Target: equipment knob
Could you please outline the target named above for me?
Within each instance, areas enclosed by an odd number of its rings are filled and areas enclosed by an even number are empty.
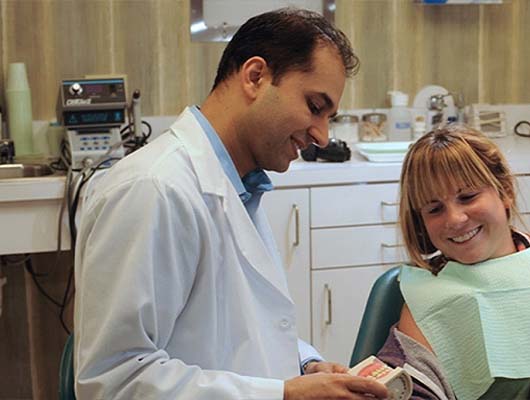
[[[75,83],[70,86],[69,91],[71,95],[80,95],[83,91],[83,90],[82,86],[78,83]]]

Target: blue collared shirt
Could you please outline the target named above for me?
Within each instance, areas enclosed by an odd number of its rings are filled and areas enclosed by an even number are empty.
[[[197,106],[193,106],[189,108],[204,131],[213,148],[215,153],[221,164],[225,173],[231,182],[246,208],[253,221],[254,221],[254,214],[259,204],[262,194],[273,189],[272,181],[263,170],[258,168],[248,173],[242,178],[240,178],[236,168],[229,154],[221,140],[207,119],[206,119]]]

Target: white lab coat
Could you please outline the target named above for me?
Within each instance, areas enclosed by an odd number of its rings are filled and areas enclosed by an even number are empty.
[[[104,176],[84,205],[76,249],[75,353],[76,389],[78,400],[92,399],[137,400],[187,399],[202,400],[243,399],[283,399],[283,380],[300,374],[294,306],[289,296],[284,273],[265,245],[232,185],[226,176],[205,134],[189,110],[185,110],[171,129],[149,145],[124,159]],[[266,223],[263,211],[259,209],[258,224]]]

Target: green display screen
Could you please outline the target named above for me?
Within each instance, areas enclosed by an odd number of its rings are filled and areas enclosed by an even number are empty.
[[[102,125],[106,126],[113,125],[119,125],[125,122],[125,114],[123,109],[119,109],[117,110],[97,110],[67,111],[63,112],[64,126],[87,126]]]

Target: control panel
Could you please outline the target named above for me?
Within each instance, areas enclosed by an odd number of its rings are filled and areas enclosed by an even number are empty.
[[[123,78],[111,78],[107,79],[88,79],[66,80],[62,81],[60,89],[60,106],[58,112],[60,118],[64,126],[70,127],[111,126],[118,126],[125,122],[125,110],[127,106],[126,97],[125,82]]]
[[[71,160],[72,169],[80,169],[93,165],[98,167],[110,165],[110,159],[122,158],[125,153],[120,132],[120,126],[125,123],[127,106],[125,82],[124,78],[101,78],[97,79],[85,79],[65,80],[61,81],[58,103],[58,117],[66,129],[66,141]]]

